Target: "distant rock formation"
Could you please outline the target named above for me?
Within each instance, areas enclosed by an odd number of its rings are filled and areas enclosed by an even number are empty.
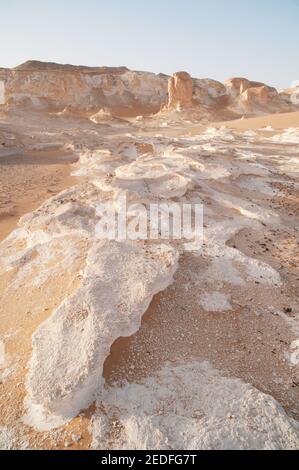
[[[28,107],[42,111],[61,112],[66,109],[89,116],[96,113],[99,109],[107,108],[114,114],[121,116],[133,116],[158,112],[163,104],[167,103],[167,83],[168,79],[166,75],[147,72],[131,71],[124,67],[116,68],[103,67],[93,68],[30,61],[14,69],[0,69],[0,99],[5,107]]]
[[[168,94],[169,98],[168,103],[168,109],[179,109],[191,107],[193,103],[193,82],[191,76],[186,72],[177,72],[169,79],[168,86]]]
[[[229,97],[229,106],[234,112],[252,116],[278,112],[286,112],[295,110],[294,103],[292,103],[284,93],[280,93],[273,87],[267,86],[265,83],[250,81],[244,78],[233,78],[225,82],[226,89]]]
[[[299,109],[299,81],[293,83],[293,87],[290,88],[282,91],[280,94],[280,97],[284,99],[286,103],[291,104],[298,107]]]
[[[251,81],[245,78],[236,77],[230,79],[225,82],[226,89],[228,94],[232,100],[234,99],[250,88],[264,86],[264,84],[260,82],[257,82]]]
[[[240,95],[240,101],[246,104],[251,105],[268,106],[277,99],[278,93],[276,89],[265,85],[261,86],[249,88]]]
[[[186,72],[177,72],[171,77],[166,75],[147,72],[132,71],[124,67],[87,67],[30,61],[13,69],[0,69],[0,109],[26,108],[38,111],[56,113],[65,118],[79,114],[86,118],[94,117],[97,122],[110,119],[110,114],[115,117],[136,117],[158,113],[161,109],[165,112],[180,110],[192,110],[195,119],[220,120],[239,118],[243,115],[250,116],[278,112],[287,112],[299,109],[298,91],[286,90],[280,93],[263,83],[251,81],[245,78],[232,78],[223,84],[214,80],[193,78]],[[104,108],[105,112],[97,113]]]

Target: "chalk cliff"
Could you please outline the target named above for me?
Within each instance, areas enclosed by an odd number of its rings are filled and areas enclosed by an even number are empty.
[[[214,80],[193,78],[186,72],[177,72],[172,77],[162,74],[129,70],[125,67],[87,67],[30,61],[13,69],[0,69],[0,107],[7,109],[28,107],[37,110],[51,112],[73,112],[93,116],[103,109],[115,116],[133,116],[153,114],[161,110],[192,109],[215,111],[219,109],[236,113],[236,117],[240,115],[252,115],[273,112],[286,112],[298,109],[299,104],[291,100],[291,94],[287,92],[278,93],[277,90],[262,83],[250,81],[244,78],[233,78],[223,84]]]

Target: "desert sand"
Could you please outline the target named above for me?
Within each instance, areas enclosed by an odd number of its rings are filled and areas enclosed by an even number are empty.
[[[45,201],[50,196],[58,193],[75,182],[74,178],[70,177],[70,168],[69,163],[74,162],[74,156],[61,152],[32,152],[32,155],[23,153],[1,157],[0,190],[0,240],[3,240],[16,226],[21,216],[30,211],[37,209],[41,203]]]
[[[223,83],[193,79],[182,71],[167,82],[169,77],[117,69],[82,69],[30,62],[19,68],[1,72],[6,81],[7,101],[0,114],[0,134],[4,145],[0,149],[0,318],[0,398],[0,448],[12,449],[295,449],[299,447],[299,307],[298,298],[299,272],[298,230],[299,112],[284,94],[262,84],[239,78]],[[99,203],[116,208],[121,194],[132,204],[170,203],[203,203],[203,244],[188,252],[185,240],[98,240]],[[52,87],[46,91],[43,85],[29,87],[30,77],[48,72]],[[103,91],[89,97],[89,81]],[[58,93],[63,79],[68,81],[66,94]],[[28,90],[19,93],[24,74]],[[83,95],[77,96],[78,85]]]

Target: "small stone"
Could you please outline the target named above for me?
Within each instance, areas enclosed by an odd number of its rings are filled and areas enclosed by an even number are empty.
[[[292,308],[291,307],[287,307],[283,309],[284,311],[284,313],[292,313]]]

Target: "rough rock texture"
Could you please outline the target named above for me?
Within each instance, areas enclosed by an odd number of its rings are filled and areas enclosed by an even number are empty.
[[[167,77],[162,75],[156,75],[152,73],[130,71],[124,67],[116,68],[95,68],[68,66],[30,62],[14,69],[0,69],[0,99],[4,97],[4,104],[11,106],[28,106],[43,110],[54,110],[61,111],[66,108],[89,113],[96,112],[101,108],[108,107],[116,113],[129,115],[144,112],[157,112],[167,99]]]
[[[279,93],[275,88],[259,82],[250,81],[244,78],[233,78],[225,82],[226,89],[229,97],[230,109],[238,113],[246,115],[255,115],[279,112],[287,112],[291,110],[295,110],[296,104],[291,100],[291,96],[284,93]]]
[[[99,241],[93,244],[88,254],[86,268],[83,275],[82,285],[72,297],[63,302],[54,314],[43,324],[38,329],[33,336],[33,352],[28,380],[28,415],[25,421],[41,430],[48,429],[68,421],[91,403],[94,393],[99,387],[103,365],[113,343],[119,336],[129,336],[139,329],[142,315],[147,309],[154,295],[168,286],[177,267],[177,253],[166,245],[158,245],[146,249],[130,243],[120,243],[113,241]]]
[[[218,105],[227,105],[228,101],[228,97],[227,92],[225,85],[217,81],[210,79],[193,79],[193,102],[201,106],[209,106],[214,107]]]
[[[168,109],[187,108],[193,105],[193,99],[192,101],[193,94],[193,82],[191,76],[186,72],[177,72],[169,79],[168,86],[168,92],[169,98],[168,105]]]
[[[177,72],[170,79],[167,75],[144,72],[132,71],[124,67],[87,67],[30,61],[13,69],[0,69],[0,107],[9,110],[16,107],[21,108],[27,107],[35,110],[68,114],[80,113],[87,117],[92,116],[103,108],[115,116],[136,116],[157,113],[160,109],[171,111],[179,108],[196,110],[203,114],[208,110],[210,120],[217,120],[217,112],[222,111],[218,119],[238,118],[240,114],[250,115],[273,112],[286,112],[298,109],[299,100],[292,100],[293,94],[288,92],[277,93],[276,90],[262,83],[250,81],[244,78],[233,78],[223,84],[211,79],[192,79],[187,72]]]
[[[263,83],[251,81],[245,78],[236,77],[228,80],[225,83],[226,88],[229,95],[232,99],[233,99],[240,95],[248,89],[250,88],[263,86],[264,84]]]
[[[279,96],[285,101],[287,105],[291,105],[299,107],[299,82],[296,83],[295,82],[293,87],[282,91]]]
[[[93,437],[92,448],[97,449],[111,448],[111,418],[119,424],[115,428],[113,445],[115,449],[152,449],[167,450],[171,449],[222,450],[236,449],[240,450],[257,449],[297,449],[299,444],[299,424],[286,415],[282,407],[270,396],[262,393],[252,386],[236,378],[225,377],[206,362],[202,363],[192,363],[174,367],[170,363],[153,377],[149,377],[140,384],[126,384],[122,387],[108,388],[98,401],[98,410],[93,419],[91,430]]]

